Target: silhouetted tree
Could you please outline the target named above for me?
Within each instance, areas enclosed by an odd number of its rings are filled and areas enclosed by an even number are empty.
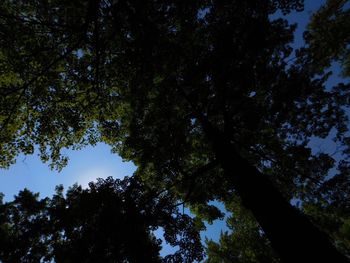
[[[135,178],[127,178],[120,180],[110,177],[104,180],[100,179],[95,183],[91,182],[88,189],[82,189],[78,184],[70,188],[64,197],[62,186],[58,187],[56,193],[51,199],[47,198],[38,201],[38,195],[26,190],[21,191],[14,201],[6,203],[1,203],[1,214],[0,261],[5,262],[66,262],[191,262],[203,259],[203,251],[198,230],[193,219],[188,216],[179,212],[175,198],[170,195],[160,194],[152,197]],[[163,258],[159,254],[161,247],[161,240],[156,238],[153,232],[160,227],[164,229],[164,238],[172,246],[178,248],[176,252]]]
[[[1,199],[0,204],[0,262],[40,262],[41,258],[49,253],[47,242],[48,237],[47,206],[48,199],[38,200],[39,194],[35,194],[26,189],[19,192],[12,202],[4,203]]]
[[[59,151],[64,147],[77,147],[102,141],[107,142],[125,159],[134,161],[138,168],[136,175],[143,178],[146,185],[153,185],[188,203],[195,212],[204,219],[212,219],[220,214],[215,208],[207,205],[210,200],[217,199],[227,203],[237,194],[259,223],[274,249],[284,262],[320,261],[329,256],[339,263],[346,259],[335,250],[325,234],[321,232],[300,212],[290,205],[290,199],[315,196],[319,185],[327,181],[330,169],[337,164],[328,153],[313,154],[308,144],[312,137],[325,138],[331,134],[342,147],[344,161],[349,159],[347,116],[344,107],[348,104],[343,91],[338,88],[324,89],[327,77],[305,69],[305,64],[288,64],[295,25],[289,25],[283,17],[274,19],[272,15],[281,10],[283,14],[303,8],[301,0],[225,1],[133,1],[76,1],[63,4],[59,1],[32,1],[3,1],[0,6],[1,29],[0,52],[4,81],[1,85],[1,165],[8,166],[19,152],[32,153],[35,145],[39,145],[41,158],[60,168],[66,161]]]

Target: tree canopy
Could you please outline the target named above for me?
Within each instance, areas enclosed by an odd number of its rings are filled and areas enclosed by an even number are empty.
[[[333,23],[325,23],[327,32],[334,33],[334,38],[325,44],[319,39],[317,15],[310,27],[309,50],[298,53],[298,59],[291,63],[293,33],[297,25],[290,25],[283,15],[302,10],[303,0],[225,1],[186,1],[168,0],[136,1],[132,0],[114,1],[16,1],[4,0],[0,5],[0,55],[1,73],[0,92],[0,165],[5,168],[12,164],[19,153],[32,154],[38,145],[42,160],[51,162],[52,167],[62,168],[68,160],[59,152],[66,147],[77,148],[103,141],[111,145],[113,151],[138,165],[134,176],[146,187],[156,187],[186,203],[201,220],[213,220],[221,215],[215,207],[207,205],[212,200],[219,200],[226,204],[228,210],[244,211],[231,205],[242,206],[251,211],[253,217],[242,217],[241,224],[246,224],[251,234],[262,242],[256,250],[272,245],[271,256],[278,254],[283,262],[315,261],[331,256],[336,262],[346,262],[345,258],[332,246],[331,241],[349,256],[348,220],[349,172],[349,139],[347,110],[349,95],[346,82],[327,89],[325,84],[329,75],[321,70],[334,58],[346,58],[348,45],[347,32],[341,25],[347,23],[344,1],[337,1],[338,13],[329,16],[338,31],[328,28]],[[308,144],[313,138],[332,139],[339,148],[341,162],[327,152],[313,152]],[[303,208],[298,210],[290,205],[290,201],[295,199],[303,201]],[[328,224],[323,219],[341,215],[340,222]],[[232,240],[236,244],[241,240],[238,230]],[[149,245],[156,249],[156,244],[145,238]],[[323,44],[337,46],[330,51]],[[259,251],[247,255],[260,257]],[[325,59],[320,64],[315,54]],[[244,232],[245,226],[236,225]]]
[[[350,53],[349,49],[350,37],[350,27],[349,20],[350,16],[349,1],[345,0],[327,0],[325,4],[313,15],[308,27],[309,31],[305,32],[305,37],[307,44],[307,50],[311,68],[318,71],[326,69],[330,67],[332,62],[337,61],[341,63],[343,67],[343,76],[350,77]]]
[[[70,188],[64,196],[62,186],[56,187],[56,194],[51,198],[38,199],[38,194],[33,193],[26,189],[20,192],[13,201],[6,203],[1,202],[0,241],[1,248],[0,255],[1,262],[60,262],[191,262],[203,259],[203,251],[199,235],[201,224],[196,224],[195,220],[185,214],[180,213],[175,198],[169,195],[161,194],[154,195],[156,188],[146,192],[142,185],[133,178],[126,178],[121,180],[110,178],[100,179],[96,182],[91,182],[88,189],[82,189],[78,184]],[[161,240],[155,237],[153,231],[160,227],[164,229],[164,238],[172,247],[178,246],[177,252],[162,258],[159,254],[161,247]]]

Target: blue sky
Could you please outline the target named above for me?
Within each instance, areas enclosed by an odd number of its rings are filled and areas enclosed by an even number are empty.
[[[5,200],[11,200],[13,196],[25,187],[34,192],[40,192],[40,197],[51,196],[53,193],[56,185],[63,184],[66,189],[73,184],[76,183],[86,186],[88,182],[94,180],[98,177],[104,178],[111,176],[118,178],[122,178],[127,175],[132,175],[135,167],[132,163],[123,161],[119,156],[110,152],[110,147],[101,143],[94,147],[90,146],[78,151],[66,150],[65,152],[70,159],[68,165],[60,173],[50,170],[48,164],[43,164],[36,154],[29,156],[19,156],[15,165],[11,166],[9,170],[0,169],[0,192],[5,193]],[[298,23],[298,27],[296,33],[294,46],[299,47],[303,45],[302,34],[307,24],[310,15],[313,11],[318,9],[324,1],[310,0],[306,0],[305,11],[300,13],[293,13],[288,16],[289,21],[293,23]],[[208,227],[208,229],[203,235],[216,240],[218,239],[220,231],[226,227],[224,221],[218,221],[213,225]],[[330,81],[336,81],[337,77]]]
[[[88,182],[92,181],[99,177],[104,178],[111,176],[118,178],[122,178],[125,176],[131,176],[135,170],[135,166],[130,162],[124,162],[118,155],[110,153],[110,147],[105,144],[101,143],[94,147],[90,146],[78,151],[66,150],[65,153],[70,159],[68,164],[60,173],[54,170],[50,170],[48,164],[43,164],[37,154],[26,156],[19,156],[15,165],[11,166],[8,170],[0,169],[0,192],[5,193],[5,200],[11,200],[14,194],[25,187],[35,192],[40,192],[40,197],[51,196],[54,192],[55,186],[62,183],[66,189],[75,183],[80,184],[86,188]]]

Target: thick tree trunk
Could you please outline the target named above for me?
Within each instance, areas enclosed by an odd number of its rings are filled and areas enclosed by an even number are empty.
[[[283,262],[293,263],[302,262],[349,262],[346,257],[336,250],[326,235],[313,225],[308,218],[287,202],[282,195],[271,182],[268,177],[260,172],[237,153],[235,147],[219,132],[208,125],[204,125],[204,129],[208,137],[212,144],[218,159],[241,198],[244,206],[250,209],[271,242],[272,246],[281,258]]]

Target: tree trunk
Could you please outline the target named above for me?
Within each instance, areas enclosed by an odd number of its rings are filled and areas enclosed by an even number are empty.
[[[302,262],[323,262],[329,258],[332,262],[349,262],[346,257],[337,250],[330,241],[327,236],[311,223],[307,217],[291,205],[282,195],[271,182],[268,177],[259,171],[238,154],[235,148],[223,134],[206,122],[206,124],[202,122],[204,130],[208,138],[212,143],[217,158],[240,196],[243,204],[246,208],[250,209],[270,241],[272,246],[283,262],[293,263]]]

